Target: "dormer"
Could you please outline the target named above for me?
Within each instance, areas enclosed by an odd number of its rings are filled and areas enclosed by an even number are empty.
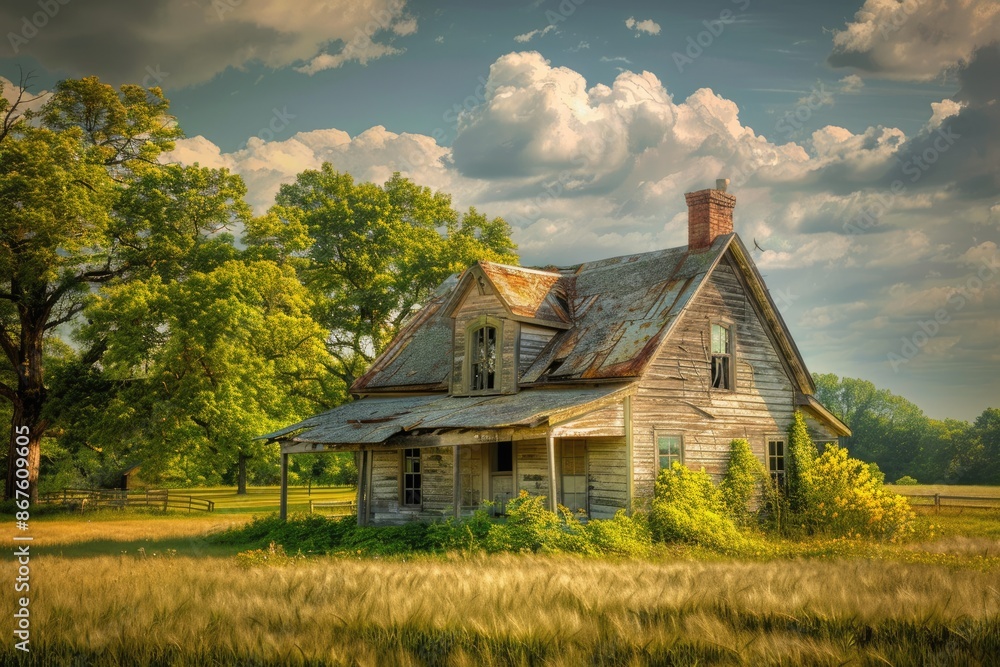
[[[508,394],[518,391],[518,377],[537,354],[536,341],[549,339],[561,330],[570,328],[570,318],[560,285],[563,276],[557,272],[529,269],[479,261],[463,273],[444,312],[453,322],[452,369],[450,391],[453,395]],[[529,343],[522,349],[522,338]]]

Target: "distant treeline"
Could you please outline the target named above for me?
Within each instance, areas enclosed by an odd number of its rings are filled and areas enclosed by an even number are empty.
[[[938,420],[929,418],[913,403],[884,389],[879,389],[870,381],[827,374],[814,374],[818,399],[852,429],[853,435],[845,441],[852,455],[878,465],[890,483],[907,474],[922,483],[980,484],[1000,485],[1000,408],[987,408],[972,423],[953,419]]]

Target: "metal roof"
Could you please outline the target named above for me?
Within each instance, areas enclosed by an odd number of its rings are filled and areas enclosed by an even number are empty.
[[[459,277],[452,277],[353,386],[354,393],[392,389],[446,390],[452,361],[450,310],[477,273],[489,279],[511,314],[566,324],[532,364],[520,374],[522,383],[624,379],[638,376],[735,236],[731,234],[718,237],[710,248],[693,253],[683,247],[606,259],[565,268],[541,270],[479,262]]]
[[[541,426],[559,420],[569,414],[581,414],[624,397],[632,388],[621,385],[605,385],[594,387],[577,387],[558,389],[531,389],[507,395],[456,397],[441,394],[398,397],[369,397],[351,402],[261,437],[267,440],[284,439],[296,442],[334,444],[375,444],[384,442],[391,437],[416,430],[459,429],[488,429]]]

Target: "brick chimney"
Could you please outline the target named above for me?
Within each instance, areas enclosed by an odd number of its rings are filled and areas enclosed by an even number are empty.
[[[718,236],[733,233],[733,210],[736,200],[735,196],[726,193],[729,179],[717,179],[715,189],[706,189],[684,194],[689,209],[688,218],[688,251],[707,249]]]

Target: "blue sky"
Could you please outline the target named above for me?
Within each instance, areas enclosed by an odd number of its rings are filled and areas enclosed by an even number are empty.
[[[453,195],[456,203],[509,219],[525,264],[568,263],[686,243],[684,194],[729,176],[737,199],[736,229],[747,242],[761,244],[755,257],[812,371],[868,378],[915,401],[932,416],[970,418],[1000,401],[1000,102],[1000,5],[990,0],[858,0],[815,3],[755,0],[668,3],[537,0],[530,2],[322,1],[296,7],[273,0],[156,0],[133,4],[103,0],[15,0],[0,7],[0,75],[16,81],[19,69],[34,72],[33,88],[45,90],[60,78],[96,74],[107,82],[162,85],[186,134],[171,159],[229,168],[244,176],[254,208],[263,213],[280,184],[326,160],[364,180],[383,181],[395,170]]]

